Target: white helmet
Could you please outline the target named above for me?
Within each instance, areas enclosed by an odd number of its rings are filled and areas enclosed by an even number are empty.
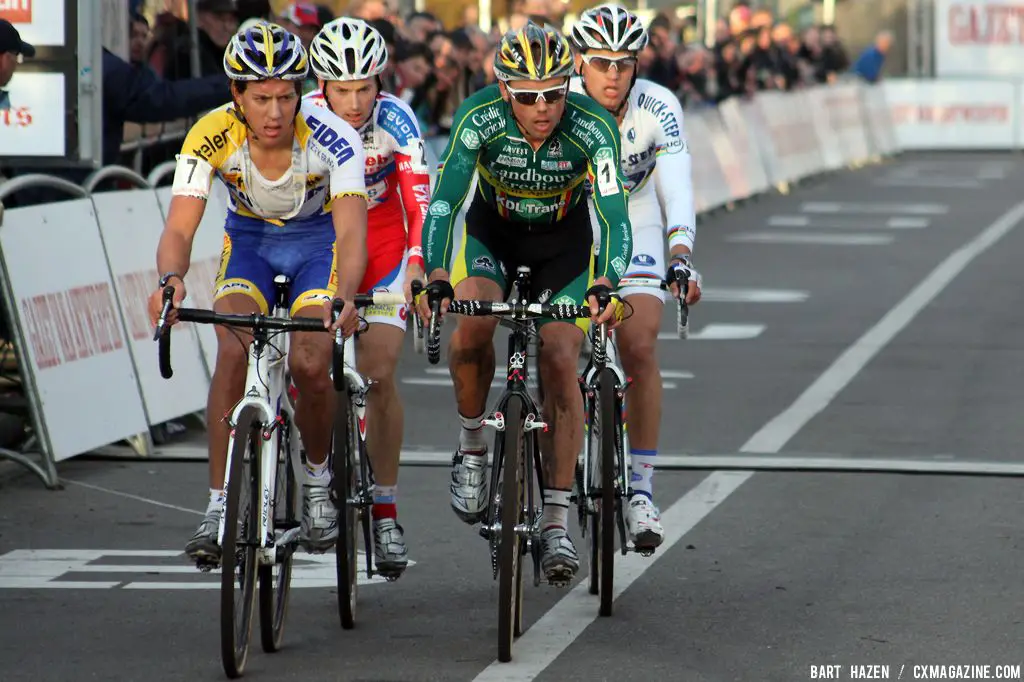
[[[382,73],[387,65],[388,54],[384,39],[378,31],[363,20],[345,17],[327,23],[314,38],[310,50],[310,61],[314,75],[326,81],[340,81],[359,80],[373,77]]]
[[[571,37],[574,45],[578,51],[585,52],[590,49],[602,49],[618,52],[622,51],[635,53],[641,51],[648,44],[648,34],[640,19],[624,7],[613,3],[608,3],[585,11],[571,28]]]

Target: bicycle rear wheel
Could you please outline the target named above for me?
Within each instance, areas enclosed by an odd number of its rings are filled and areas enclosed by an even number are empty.
[[[300,525],[297,506],[296,481],[292,451],[294,427],[287,414],[283,413],[284,422],[279,428],[277,435],[278,472],[275,481],[273,513],[273,526],[277,558],[276,565],[259,565],[259,605],[261,640],[264,651],[270,653],[278,651],[281,647],[289,598],[293,559],[298,538],[296,531]],[[294,541],[280,542],[286,534],[295,537]]]
[[[616,422],[615,418],[616,402],[616,378],[612,370],[605,368],[598,376],[598,412],[600,427],[600,464],[601,472],[600,539],[600,578],[599,582],[600,596],[599,615],[610,616],[612,612],[614,581],[614,566],[617,507],[618,501],[616,493]]]
[[[516,529],[522,515],[521,497],[524,484],[522,478],[524,407],[521,396],[513,395],[508,400],[505,410],[505,430],[503,434],[500,513],[501,533],[499,557],[499,646],[498,661],[510,662],[512,645],[516,634],[517,620],[521,619],[521,609],[518,603],[521,596],[522,564],[522,544]]]
[[[337,395],[337,403],[335,416],[332,461],[333,470],[332,491],[339,514],[338,523],[338,534],[335,548],[338,590],[338,601],[339,613],[343,629],[353,629],[355,622],[357,595],[357,546],[358,509],[355,504],[358,484],[353,437],[349,391]]]
[[[223,667],[228,678],[236,678],[242,675],[247,660],[255,599],[259,518],[259,470],[263,427],[258,409],[254,407],[245,407],[235,425],[233,447],[230,454],[230,466],[225,515],[225,531],[222,543],[221,626],[221,650]],[[236,577],[238,582],[236,595]]]

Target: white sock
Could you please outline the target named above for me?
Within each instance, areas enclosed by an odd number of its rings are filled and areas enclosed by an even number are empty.
[[[319,464],[311,462],[307,459],[305,465],[307,484],[309,485],[324,486],[329,484],[331,479],[327,458]]]
[[[226,492],[222,489],[217,489],[209,488],[209,498],[207,510],[207,514],[215,510],[219,510],[223,506],[226,499]]]
[[[464,417],[460,413],[459,418],[461,424],[460,441],[459,450],[464,453],[481,454],[486,450],[487,446],[484,436],[482,422],[483,414],[473,418]]]
[[[654,474],[657,455],[657,450],[641,450],[630,448],[631,468],[631,485],[634,494],[641,494],[653,501],[652,479]]]
[[[570,503],[571,491],[550,488],[543,491],[543,510],[541,524],[541,531],[547,530],[552,527],[558,527],[568,530],[568,511]]]

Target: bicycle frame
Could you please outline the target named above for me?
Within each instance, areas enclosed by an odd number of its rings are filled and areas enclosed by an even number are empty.
[[[261,539],[257,554],[258,563],[263,565],[276,563],[276,544],[272,522],[278,464],[275,435],[280,438],[280,422],[273,406],[280,406],[287,387],[285,379],[288,338],[287,334],[283,334],[280,342],[270,343],[265,330],[255,328],[253,342],[249,345],[245,394],[232,410],[230,421],[232,428],[228,444],[224,488],[228,489],[231,466],[231,456],[236,436],[235,426],[243,408],[253,406],[259,410],[264,427],[261,440],[259,469],[260,481],[260,523],[258,531]],[[223,514],[218,532],[218,544],[222,546],[226,528]],[[294,446],[287,455],[291,460],[290,464],[298,471]],[[273,317],[286,319],[285,310],[276,306]],[[286,544],[284,536],[280,544]]]

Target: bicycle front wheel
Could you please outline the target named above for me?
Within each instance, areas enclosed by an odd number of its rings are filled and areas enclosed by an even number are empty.
[[[521,617],[521,608],[518,602],[521,598],[522,562],[522,544],[516,528],[522,517],[522,491],[525,483],[522,479],[522,465],[524,434],[524,407],[521,397],[514,395],[509,398],[505,411],[505,429],[503,439],[502,456],[501,507],[500,512],[501,534],[499,556],[499,648],[498,661],[510,662],[512,645],[516,634],[517,622]]]
[[[338,601],[339,613],[343,629],[353,629],[355,622],[357,595],[357,546],[358,508],[354,505],[357,492],[357,478],[356,453],[354,449],[349,395],[347,390],[337,396],[332,459],[333,473],[332,487],[335,503],[338,509],[338,534],[335,548],[338,590]]]
[[[293,459],[294,427],[287,413],[282,412],[285,422],[279,428],[277,436],[277,449],[278,471],[275,481],[273,512],[273,530],[275,537],[276,564],[259,566],[259,605],[261,640],[264,651],[270,653],[278,651],[281,647],[289,598],[293,559],[298,537],[296,533],[300,525],[297,505],[296,478]],[[288,542],[281,542],[286,535],[294,535],[295,539]]]
[[[233,446],[231,451],[222,546],[221,625],[221,650],[223,667],[228,678],[236,678],[242,675],[247,660],[255,599],[257,564],[256,550],[259,545],[260,453],[263,426],[258,408],[248,407],[243,409],[235,426]]]

